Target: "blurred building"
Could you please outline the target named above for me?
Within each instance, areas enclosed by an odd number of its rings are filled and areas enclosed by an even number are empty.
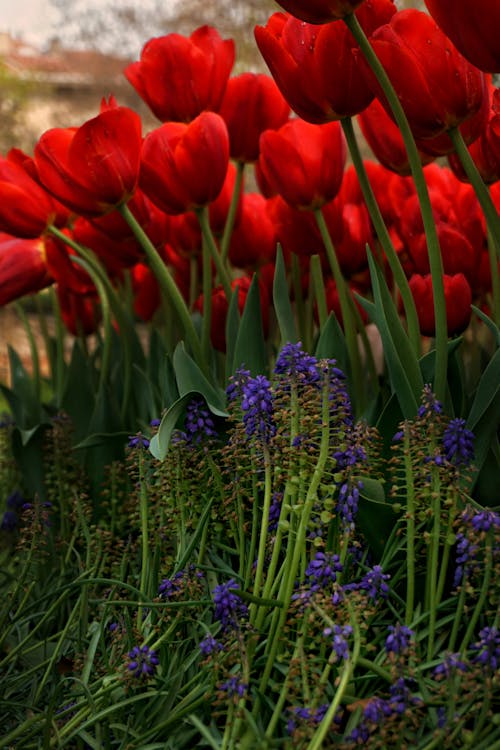
[[[92,50],[63,48],[59,43],[53,43],[44,51],[6,33],[0,32],[0,141],[0,149],[2,153],[14,146],[30,151],[42,132],[53,127],[65,127],[78,125],[97,114],[102,97],[113,94],[120,104],[132,107],[143,116],[146,126],[151,124],[151,117],[140,99],[123,75],[123,71],[130,60]]]

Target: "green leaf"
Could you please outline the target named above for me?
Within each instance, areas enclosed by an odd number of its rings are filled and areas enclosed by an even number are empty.
[[[486,315],[483,311],[476,307],[477,306],[471,305],[472,309],[475,314],[485,323],[492,333],[494,337],[496,344],[497,348],[500,347],[500,329],[492,319]]]
[[[383,275],[374,260],[372,255],[368,250],[368,256],[374,300],[374,305],[372,309],[373,319],[379,330],[381,337],[392,391],[397,395],[404,417],[411,418],[416,414],[424,383],[417,358],[413,350],[407,334],[403,327]]]
[[[88,433],[88,428],[95,404],[96,392],[96,373],[90,359],[86,357],[79,342],[75,341],[72,351],[69,365],[66,372],[65,382],[61,402],[61,407],[70,417],[75,428],[75,440],[82,440]]]
[[[42,421],[42,405],[34,383],[33,379],[25,368],[17,352],[9,345],[8,350],[11,384],[11,392],[13,396],[9,395],[8,389],[2,389],[6,397],[13,412],[14,419],[19,427],[28,429],[33,427]]]
[[[184,412],[187,404],[191,399],[193,394],[190,392],[179,398],[167,411],[162,418],[157,433],[151,438],[149,449],[152,455],[159,460],[163,460],[167,454],[172,434],[175,429],[180,417]]]
[[[218,416],[227,417],[226,409],[225,394],[221,388],[211,384],[198,366],[186,351],[182,341],[176,347],[173,357],[173,365],[180,397],[190,393],[197,393],[203,396],[210,410]]]
[[[233,358],[233,371],[244,365],[253,376],[266,372],[268,365],[263,331],[259,283],[256,275],[254,275],[247,296],[238,331]]]
[[[321,330],[316,346],[315,355],[318,359],[335,359],[339,368],[347,375],[349,371],[349,363],[344,334],[335,314],[331,312],[326,323]]]
[[[274,307],[281,335],[282,344],[289,343],[297,343],[299,339],[290,298],[282,250],[278,244],[275,266],[275,270],[273,284],[273,299]]]
[[[226,321],[226,328],[225,332],[226,338],[226,381],[232,375],[235,369],[234,364],[234,357],[235,349],[240,323],[240,317],[238,303],[238,290],[236,287],[233,291],[228,310]]]
[[[478,385],[475,396],[467,421],[467,425],[469,429],[473,430],[481,419],[489,410],[494,402],[500,390],[500,349],[498,349],[491,359],[483,373]]]

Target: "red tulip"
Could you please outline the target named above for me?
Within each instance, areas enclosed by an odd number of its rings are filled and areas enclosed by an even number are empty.
[[[253,162],[257,160],[259,153],[259,139],[262,132],[268,129],[276,129],[280,127],[288,120],[290,108],[272,78],[263,74],[256,74],[247,72],[229,79],[223,101],[219,112],[225,121],[227,126],[230,140],[230,157],[238,161],[247,162]]]
[[[130,64],[124,71],[126,77],[157,118],[163,122],[173,121],[190,122],[205,110],[217,111],[220,106],[229,76],[234,63],[235,49],[233,40],[223,40],[216,29],[206,26],[201,26],[188,38],[175,33],[151,39],[145,45],[142,51],[140,61]]]
[[[113,276],[120,275],[124,269],[133,266],[143,255],[143,250],[135,238],[131,236],[127,237],[113,237],[108,233],[103,231],[97,226],[81,216],[74,223],[72,229],[72,239],[79,244],[92,250],[103,264],[109,274]]]
[[[88,216],[97,216],[108,212],[129,199],[137,186],[142,138],[141,133],[141,121],[138,114],[126,107],[110,106],[103,103],[100,114],[78,128],[54,129],[45,132],[35,146],[34,160],[40,181],[57,199],[77,213]]]
[[[343,329],[343,318],[338,290],[334,281],[332,278],[328,278],[325,284],[325,291],[327,310],[329,313],[333,311],[340,325]],[[361,290],[354,284],[350,284],[348,288],[348,292],[352,299],[357,309],[364,324],[367,324],[369,319],[367,313],[354,296],[355,293],[360,293]]]
[[[73,336],[82,335],[89,335],[95,333],[99,325],[101,318],[101,314],[97,298],[94,294],[90,293],[85,295],[77,294],[63,285],[57,284],[57,293],[61,315],[66,328]]]
[[[278,0],[279,4],[287,11],[297,18],[315,24],[325,24],[334,20],[343,18],[352,13],[356,8],[362,4],[363,0]]]
[[[378,99],[374,99],[368,107],[358,115],[358,120],[363,136],[379,162],[385,167],[401,175],[410,175],[411,171],[405,145],[399,129],[396,124],[388,114]],[[422,164],[430,163],[435,157],[420,152]]]
[[[438,25],[465,57],[479,69],[489,72],[500,72],[500,47],[499,40],[500,18],[500,4],[495,0],[425,0],[427,8]]]
[[[152,243],[157,248],[162,248],[169,237],[171,217],[159,208],[138,188],[128,203],[128,207]],[[135,235],[129,225],[117,209],[105,215],[92,219],[92,224],[114,241],[127,243],[131,247],[136,241]]]
[[[212,112],[204,112],[188,125],[181,123],[166,123],[147,135],[144,141],[141,160],[140,185],[142,189],[155,204],[168,214],[179,214],[205,205],[216,199],[223,187],[228,168],[229,156],[229,140],[226,125],[220,116]]]
[[[43,238],[33,239],[22,239],[0,232],[0,306],[5,305],[26,295],[37,292],[53,283],[53,278],[48,268],[45,255],[45,243]]]
[[[294,111],[306,121],[318,124],[351,116],[363,110],[373,98],[374,94],[359,69],[352,50],[357,46],[353,36],[344,23],[326,24],[320,27],[299,21],[292,16],[277,12],[270,18],[266,27],[256,26],[255,35],[258,46],[279,88]],[[367,0],[356,13],[357,20],[369,36],[380,25],[387,23],[396,11],[392,0]]]
[[[346,149],[342,131],[339,122],[333,122],[322,125],[314,125],[294,118],[277,131],[268,130],[263,133],[260,140],[261,155],[258,162],[267,182],[278,193],[293,207],[313,210],[319,208],[333,199],[339,191],[342,180],[346,154]]]
[[[470,286],[464,275],[460,273],[452,276],[443,275],[447,321],[448,335],[452,336],[463,332],[467,327],[470,321],[472,296]],[[409,279],[410,289],[414,298],[421,332],[424,336],[435,336],[435,325],[432,282],[430,274],[424,276],[416,274]]]
[[[144,264],[138,263],[131,270],[132,289],[134,297],[133,305],[135,314],[140,317],[143,321],[150,321],[159,307],[161,300],[160,292],[158,283],[154,274],[149,267]]]
[[[462,57],[432,19],[426,14],[413,8],[395,13],[389,24],[379,27],[371,37],[372,46],[389,76],[402,105],[416,138],[426,139],[435,137],[473,117],[482,107],[486,93],[483,74]],[[371,85],[391,115],[390,108],[373,74],[366,63],[359,61]]]
[[[268,200],[258,193],[247,193],[243,196],[241,217],[238,225],[234,228],[231,238],[229,253],[229,259],[234,266],[252,271],[274,260],[277,246],[276,228],[268,209]]]
[[[51,223],[60,226],[66,224],[68,213],[34,178],[24,166],[25,160],[30,158],[18,150],[12,150],[5,159],[0,157],[0,230],[21,238],[38,238]]]

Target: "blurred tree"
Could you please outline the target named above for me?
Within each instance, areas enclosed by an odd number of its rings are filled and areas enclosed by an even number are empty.
[[[28,100],[32,84],[15,76],[2,61],[0,56],[0,153],[5,154],[11,147],[14,142],[19,141],[23,142],[24,133],[22,115]]]
[[[61,19],[60,28],[65,30],[59,38],[66,48],[72,43],[97,48],[102,51],[138,58],[143,45],[151,37],[174,32],[188,35],[197,27],[204,24],[215,26],[222,37],[234,37],[237,47],[237,66],[243,69],[265,69],[253,37],[253,27],[257,24],[265,24],[270,15],[281,8],[272,0],[233,0],[229,3],[222,0],[174,0],[166,4],[165,0],[100,0],[97,5],[97,0],[51,0],[52,5],[58,9]]]

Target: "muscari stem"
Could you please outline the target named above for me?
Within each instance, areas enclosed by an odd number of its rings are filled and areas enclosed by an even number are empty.
[[[432,284],[436,330],[435,337],[436,357],[434,383],[434,391],[438,399],[444,402],[446,393],[448,356],[447,345],[448,340],[446,310],[443,277],[443,267],[438,237],[427,186],[418,150],[406,116],[398,97],[386,72],[370,44],[354,13],[350,13],[343,19],[359,46],[366,60],[376,77],[390,106],[396,122],[399,128],[407,151],[408,159],[420,206],[427,245]]]

